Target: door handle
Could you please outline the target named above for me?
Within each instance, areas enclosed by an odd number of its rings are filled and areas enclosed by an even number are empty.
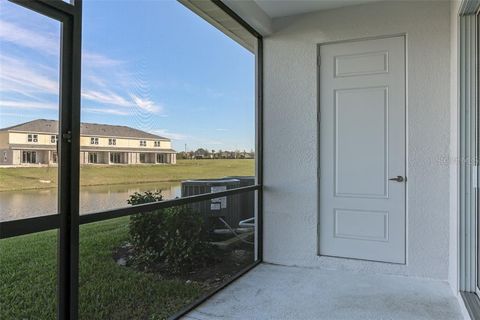
[[[391,178],[388,180],[392,181],[401,182],[406,181],[406,178],[405,178],[401,176],[398,176],[394,178]]]

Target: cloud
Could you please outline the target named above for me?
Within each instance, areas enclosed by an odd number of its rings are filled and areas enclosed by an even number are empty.
[[[96,114],[103,114],[118,115],[123,116],[130,115],[130,112],[120,110],[116,109],[112,109],[96,108],[85,107],[81,109],[83,111]]]
[[[15,24],[0,20],[0,40],[6,41],[21,46],[29,48],[49,54],[59,55],[60,51],[60,39],[59,34],[56,39],[52,34],[43,34],[31,31],[23,28]]]
[[[0,77],[1,83],[0,90],[5,91],[9,90],[17,92],[38,92],[54,94],[59,94],[59,82],[52,73],[54,70],[30,63],[19,59],[6,56],[2,54],[0,58],[0,63],[1,67],[0,72]]]
[[[82,62],[85,67],[82,77],[85,81],[81,95],[83,99],[105,107],[99,106],[94,108],[90,108],[89,112],[123,115],[132,114],[135,109],[157,114],[163,116],[164,107],[151,99],[129,93],[133,90],[149,91],[149,83],[138,81],[133,74],[127,72],[125,62],[96,53],[86,51],[82,52]],[[59,74],[58,66],[51,67],[44,64],[34,63],[36,59],[12,57],[2,53],[0,57],[0,92],[8,94],[22,95],[30,100],[44,100],[45,94],[59,96]],[[59,38],[52,33],[40,33],[26,29],[13,23],[0,20],[0,43],[8,42],[23,47],[27,47],[46,54],[58,54],[59,48]],[[112,106],[130,108],[130,111],[119,110]],[[100,67],[99,73],[95,72]],[[125,63],[123,67],[118,66]]]
[[[58,104],[50,103],[34,102],[30,101],[18,101],[0,100],[0,108],[5,108],[26,109],[40,109],[55,110],[59,110],[59,106]]]
[[[85,99],[96,102],[107,104],[115,105],[124,107],[128,107],[134,104],[123,97],[108,90],[103,92],[94,90],[82,90],[82,97]]]
[[[132,94],[130,94],[131,101],[120,95],[108,90],[101,91],[93,90],[83,90],[82,93],[82,98],[95,102],[105,104],[113,105],[121,107],[130,107],[132,108],[137,107],[145,111],[152,113],[160,113],[163,111],[163,107],[158,105],[153,101],[149,99],[144,99]]]
[[[86,51],[82,51],[82,62],[84,66],[91,67],[108,67],[117,66],[121,64],[125,62],[119,60],[113,59],[103,55]]]
[[[136,106],[143,110],[154,113],[159,113],[163,109],[162,107],[157,105],[152,101],[148,99],[143,99],[135,95],[131,94],[130,96],[134,102]]]
[[[51,55],[59,55],[60,51],[60,31],[56,34],[42,32],[44,33],[35,32],[18,25],[0,19],[0,40],[12,43],[19,46],[28,48]],[[108,67],[117,66],[124,62],[119,60],[110,58],[101,54],[87,51],[82,51],[82,61],[86,67]]]
[[[102,88],[106,88],[108,84],[108,82],[104,79],[95,75],[91,74],[85,74],[87,75],[82,76],[92,84]]]

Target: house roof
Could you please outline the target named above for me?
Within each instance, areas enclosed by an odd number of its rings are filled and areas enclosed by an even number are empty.
[[[109,125],[92,123],[81,123],[81,136],[101,136],[116,137],[131,138],[150,139],[169,140],[171,139],[126,126]],[[37,119],[32,121],[1,129],[0,131],[14,131],[38,133],[45,133],[58,134],[58,120]]]

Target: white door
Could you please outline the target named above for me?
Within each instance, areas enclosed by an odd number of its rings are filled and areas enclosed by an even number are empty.
[[[320,45],[320,197],[319,254],[324,255],[399,263],[405,263],[405,196],[406,192],[405,149],[405,38],[400,36],[391,38]]]

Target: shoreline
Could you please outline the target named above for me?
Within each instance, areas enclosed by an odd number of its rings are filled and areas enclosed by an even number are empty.
[[[130,180],[130,182],[123,182],[111,184],[107,183],[91,184],[81,184],[80,187],[85,187],[106,186],[119,186],[128,183],[132,185],[139,185],[153,183],[172,183],[176,182],[180,183],[187,179],[181,179],[179,180],[165,180],[143,181],[137,182],[136,180],[133,184]],[[24,188],[19,188],[3,190],[0,190],[0,193],[5,192],[24,191],[41,190],[50,189],[54,189],[58,187],[56,186],[48,186],[44,187],[40,187]]]

